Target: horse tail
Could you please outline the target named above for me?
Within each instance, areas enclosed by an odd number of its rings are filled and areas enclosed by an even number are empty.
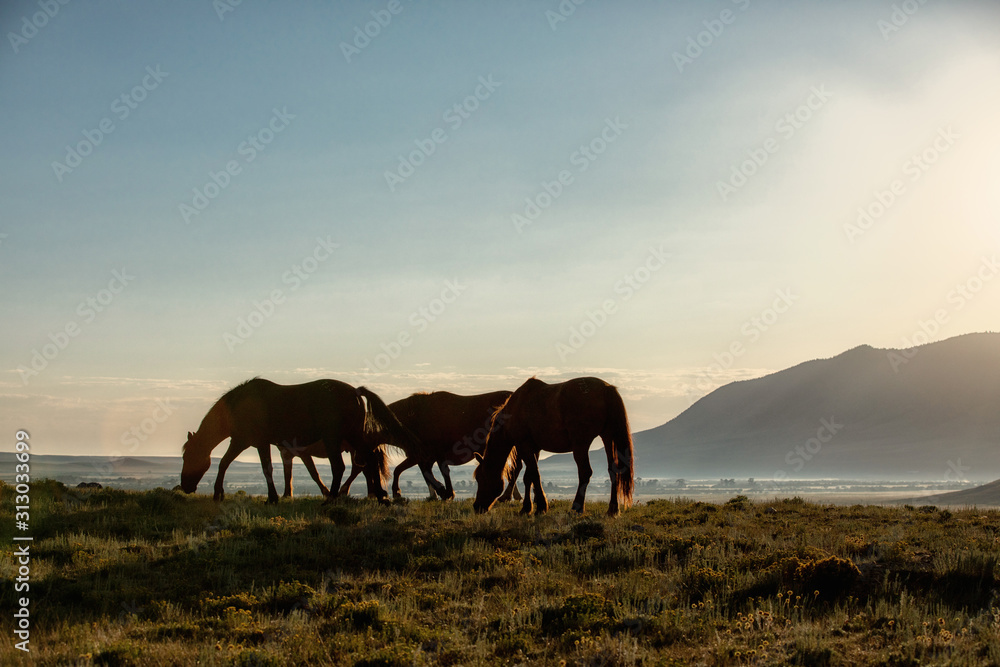
[[[613,443],[614,463],[614,473],[618,479],[618,502],[624,509],[632,505],[634,485],[634,448],[627,413],[621,396],[615,387],[609,385],[607,390],[608,414],[608,429]]]
[[[388,458],[384,447],[376,447],[376,448],[373,454],[378,470],[379,476],[384,486],[387,483],[390,477],[390,470]]]
[[[357,393],[366,399],[367,405],[364,429],[367,434],[381,433],[387,437],[391,445],[398,447],[407,453],[421,450],[421,441],[403,424],[398,419],[378,395],[364,387],[357,387]],[[380,466],[384,463],[387,471],[389,464],[385,461],[380,461]],[[383,450],[383,458],[385,454]]]

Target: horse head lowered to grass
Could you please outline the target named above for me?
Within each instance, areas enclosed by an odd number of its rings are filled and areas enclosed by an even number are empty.
[[[377,484],[377,496],[387,496],[380,480],[374,476],[387,468],[378,459],[376,443],[369,436],[377,431],[386,435],[391,443],[402,448],[419,446],[414,435],[405,428],[377,395],[364,387],[355,388],[343,382],[325,379],[297,385],[280,385],[261,378],[254,378],[235,387],[222,396],[205,415],[197,432],[189,433],[183,449],[182,489],[188,493],[193,492],[211,464],[210,452],[227,437],[231,438],[230,447],[220,464],[214,496],[217,501],[223,498],[223,478],[225,470],[238,454],[251,447],[257,448],[268,487],[268,502],[277,502],[278,496],[274,485],[270,446],[276,444],[288,447],[305,447],[322,440],[333,471],[333,488],[339,488],[345,467],[341,454],[343,445],[367,471],[370,493]]]
[[[521,513],[531,513],[531,490],[534,486],[536,514],[547,511],[547,502],[542,489],[538,467],[539,452],[573,453],[578,468],[579,485],[572,507],[577,512],[583,512],[586,491],[592,472],[589,456],[590,445],[596,437],[602,438],[607,456],[612,491],[607,514],[616,516],[621,509],[631,505],[634,485],[633,445],[624,403],[615,387],[597,378],[585,377],[550,385],[535,378],[528,379],[494,414],[483,454],[475,456],[480,463],[473,475],[478,483],[474,507],[477,512],[488,512],[500,494],[506,477],[519,457],[524,463],[524,498]]]

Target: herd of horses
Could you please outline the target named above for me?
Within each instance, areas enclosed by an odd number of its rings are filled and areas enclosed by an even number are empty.
[[[497,502],[519,497],[515,480],[524,466],[523,514],[534,512],[543,514],[548,508],[538,469],[539,452],[573,453],[580,481],[571,509],[583,513],[586,490],[592,473],[588,449],[595,438],[601,437],[606,452],[612,491],[607,514],[614,515],[631,504],[633,492],[633,445],[625,407],[617,388],[598,378],[582,377],[553,385],[532,377],[513,392],[503,391],[467,396],[442,391],[415,394],[387,405],[371,390],[330,379],[285,386],[260,378],[251,379],[226,392],[205,415],[197,431],[189,434],[183,449],[182,490],[192,494],[211,465],[211,452],[228,437],[231,441],[219,464],[214,490],[215,501],[223,500],[225,471],[238,455],[252,447],[257,450],[267,484],[269,504],[277,501],[270,447],[278,446],[284,469],[285,497],[292,494],[291,471],[294,457],[300,457],[328,502],[336,495],[345,495],[358,475],[364,474],[369,497],[387,498],[384,484],[390,475],[386,447],[401,449],[406,458],[394,469],[392,495],[400,497],[399,475],[416,464],[432,493],[445,500],[455,497],[449,467],[477,460],[475,511],[486,512]],[[328,458],[333,474],[333,485],[325,486],[312,458]],[[350,455],[352,467],[349,477],[341,484],[345,472],[344,451]],[[436,463],[446,483],[439,482],[432,473]]]

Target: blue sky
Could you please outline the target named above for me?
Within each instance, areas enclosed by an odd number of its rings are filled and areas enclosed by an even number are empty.
[[[599,2],[457,2],[242,3],[221,14],[222,2],[4,2],[0,51],[0,192],[5,202],[0,241],[5,325],[0,333],[2,429],[31,431],[37,453],[172,455],[223,390],[255,374],[290,384],[328,376],[371,387],[389,402],[421,389],[470,393],[515,387],[533,373],[548,381],[595,374],[619,385],[637,430],[664,423],[714,387],[864,344],[891,347],[997,328],[1000,280],[993,281],[1000,225],[1000,7],[991,2]]]

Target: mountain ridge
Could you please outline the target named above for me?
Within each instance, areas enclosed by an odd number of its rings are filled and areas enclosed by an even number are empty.
[[[860,473],[884,477],[941,478],[949,469],[949,461],[965,455],[967,464],[978,463],[980,476],[1000,476],[1000,409],[1000,401],[1000,333],[968,334],[908,349],[881,349],[862,344],[827,359],[810,360],[759,378],[734,382],[714,390],[664,425],[636,434],[637,458],[644,466],[679,469],[678,476],[722,474],[756,476],[858,477]],[[821,436],[822,419],[842,425],[828,440]],[[990,445],[997,455],[989,456]]]
[[[736,381],[715,389],[665,424],[634,434],[637,473],[647,477],[686,478],[740,477],[817,479],[822,478],[939,480],[966,473],[979,480],[1000,478],[1000,346],[1000,332],[967,334],[906,349],[859,345],[829,358],[808,360],[758,378]],[[593,458],[596,470],[603,469],[604,452],[599,450]],[[549,457],[547,465],[565,464],[561,457]]]

